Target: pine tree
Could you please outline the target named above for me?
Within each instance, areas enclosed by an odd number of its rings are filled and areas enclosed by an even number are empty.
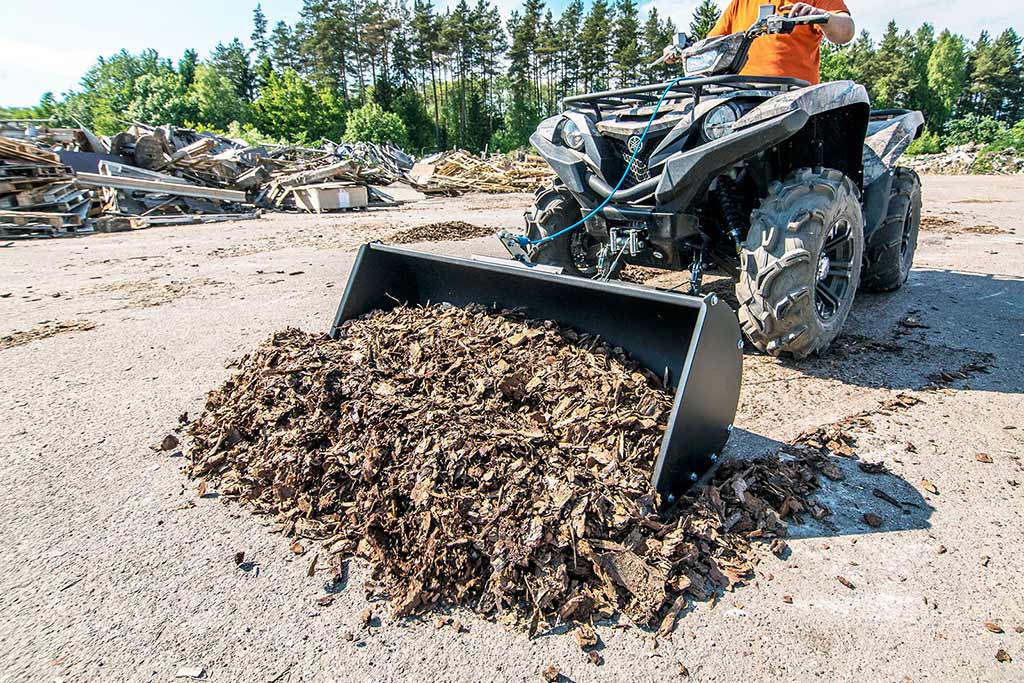
[[[561,75],[560,84],[560,97],[577,93],[580,87],[580,76],[581,62],[579,37],[583,18],[583,0],[570,0],[563,11],[558,21],[557,29],[559,38]]]
[[[218,43],[211,54],[209,62],[211,66],[226,77],[234,86],[236,94],[245,101],[251,102],[254,98],[256,82],[255,75],[250,60],[251,50],[246,49],[237,37],[227,44]]]
[[[290,26],[285,21],[279,21],[274,27],[269,40],[269,46],[273,65],[278,71],[288,68],[299,70],[300,64],[298,49]]]
[[[258,55],[261,57],[268,55],[269,44],[267,38],[268,23],[259,3],[253,11],[253,31],[251,35],[251,39],[254,47]]]
[[[580,44],[581,72],[584,88],[591,91],[608,88],[610,67],[609,50],[610,28],[609,8],[606,0],[594,0],[589,13],[586,16],[579,39]]]
[[[910,94],[914,73],[912,60],[913,42],[909,32],[900,33],[895,21],[890,21],[879,45],[875,58],[878,77],[874,80],[875,98],[874,106],[882,108],[904,107],[909,104]]]
[[[720,11],[715,0],[701,0],[701,2],[695,10],[689,28],[690,38],[695,41],[704,39],[717,23],[721,15]]]
[[[198,65],[198,53],[193,49],[186,49],[178,63],[178,73],[182,80],[184,87],[187,88],[194,82],[196,68]]]
[[[616,5],[614,37],[614,58],[618,75],[618,87],[628,87],[639,82],[641,75],[641,57],[639,49],[639,25],[637,8],[634,0],[618,0]]]

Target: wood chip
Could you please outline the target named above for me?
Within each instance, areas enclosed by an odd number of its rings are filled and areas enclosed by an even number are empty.
[[[920,483],[922,487],[925,491],[934,495],[939,495],[939,491],[937,487],[934,483],[927,479],[922,479]]]
[[[987,630],[993,633],[1000,634],[1004,633],[1004,629],[996,623],[991,621],[983,622]]]
[[[808,514],[822,520],[831,512],[812,498],[822,476],[835,476],[838,469],[829,451],[856,455],[844,428],[828,425],[767,457],[721,463],[707,482],[667,509],[648,483],[674,400],[659,378],[602,340],[513,312],[434,305],[377,312],[346,324],[339,339],[286,328],[237,362],[235,375],[208,396],[202,415],[189,423],[188,473],[217,485],[218,494],[259,514],[273,515],[296,556],[320,543],[330,564],[356,555],[371,563],[376,593],[386,596],[396,617],[459,604],[525,628],[561,622],[582,623],[624,612],[636,624],[669,628],[687,600],[706,600],[751,580],[761,547],[784,553],[787,526]]]
[[[979,462],[992,464],[993,460],[988,454],[984,453],[975,453],[975,459]]]
[[[853,590],[857,587],[848,579],[842,576],[837,576],[837,580],[843,585],[849,589]]]
[[[1013,661],[1011,656],[1003,649],[998,649],[995,655],[996,660],[1002,663],[1010,663]]]

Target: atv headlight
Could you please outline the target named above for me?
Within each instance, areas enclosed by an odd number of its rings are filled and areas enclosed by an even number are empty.
[[[561,139],[565,145],[575,150],[580,151],[584,148],[584,138],[578,126],[570,119],[565,119],[561,128]]]
[[[733,107],[728,104],[723,104],[711,110],[705,117],[702,126],[702,132],[705,138],[709,141],[713,141],[719,139],[732,132],[735,124],[738,118],[737,113]]]
[[[707,51],[686,57],[684,63],[684,71],[687,76],[692,76],[697,75],[711,71],[716,65],[722,53],[718,50],[709,50]]]

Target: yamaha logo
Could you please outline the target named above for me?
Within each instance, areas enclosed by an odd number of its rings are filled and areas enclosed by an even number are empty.
[[[635,153],[641,146],[642,142],[641,136],[633,135],[628,139],[627,144],[628,151],[631,153]]]

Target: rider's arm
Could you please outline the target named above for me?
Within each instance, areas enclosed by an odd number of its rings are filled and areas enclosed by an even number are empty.
[[[827,39],[834,44],[843,45],[850,42],[855,37],[855,24],[848,12],[840,10],[836,11],[827,11],[827,9],[802,2],[798,2],[792,5],[789,14],[792,17],[821,14],[828,14],[830,18],[828,23],[819,26]]]

